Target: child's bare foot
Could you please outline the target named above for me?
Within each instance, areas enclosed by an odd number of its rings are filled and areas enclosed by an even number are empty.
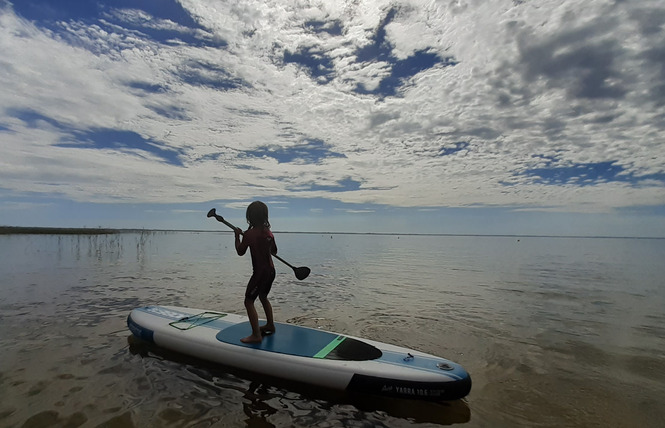
[[[255,343],[261,343],[262,341],[262,337],[260,336],[257,337],[253,335],[250,335],[250,336],[240,339],[241,342],[244,343],[250,344]]]
[[[260,329],[262,336],[273,334],[275,331],[276,330],[274,325],[266,325],[268,324],[265,325],[260,327]]]

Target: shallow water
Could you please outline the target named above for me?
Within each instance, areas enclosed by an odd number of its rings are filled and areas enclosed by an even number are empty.
[[[471,427],[558,426],[663,426],[665,408],[665,240],[631,239],[275,234],[281,255],[296,266],[308,265],[313,273],[304,281],[298,281],[289,268],[277,262],[278,274],[271,296],[277,320],[393,343],[449,358],[465,366],[473,378],[473,389],[467,399],[449,403],[423,403],[339,394],[274,379],[267,379],[171,354],[131,340],[125,319],[132,308],[148,304],[177,305],[243,313],[242,296],[251,269],[249,257],[236,257],[230,233],[147,232],[92,236],[62,235],[0,235],[1,310],[0,427],[87,426],[244,426],[397,427],[463,423]]]

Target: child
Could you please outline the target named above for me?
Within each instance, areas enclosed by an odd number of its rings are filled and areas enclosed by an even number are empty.
[[[262,202],[256,201],[247,206],[246,217],[249,227],[240,240],[241,228],[235,228],[235,245],[238,255],[243,256],[249,247],[252,261],[253,273],[247,286],[244,302],[252,329],[251,335],[240,340],[244,343],[261,343],[263,334],[270,334],[275,332],[272,308],[268,299],[268,295],[275,277],[275,270],[271,255],[277,254],[277,249],[268,218],[268,207]],[[254,303],[257,297],[260,299],[266,315],[267,323],[263,326],[259,327],[258,315]]]

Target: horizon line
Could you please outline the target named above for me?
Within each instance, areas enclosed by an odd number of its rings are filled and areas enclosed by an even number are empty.
[[[462,233],[421,233],[413,232],[409,233],[391,232],[349,232],[313,231],[272,231],[278,234],[310,234],[333,235],[365,235],[388,236],[412,236],[467,237],[501,237],[524,238],[572,238],[595,239],[665,239],[665,235],[661,237],[635,236],[591,235],[553,235],[545,234],[541,235],[535,234],[484,234]],[[68,234],[72,235],[81,234],[92,235],[97,234],[109,234],[155,232],[176,232],[199,233],[233,233],[233,231],[200,229],[157,229],[133,228],[82,227],[78,228],[66,227],[41,227],[19,226],[0,226],[0,234]]]

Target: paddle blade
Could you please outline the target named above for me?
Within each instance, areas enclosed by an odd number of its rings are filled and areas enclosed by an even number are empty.
[[[216,215],[216,208],[213,208],[207,213],[207,217],[212,217]]]
[[[293,269],[296,277],[298,280],[302,280],[308,277],[310,273],[310,268],[306,267],[298,267]]]

